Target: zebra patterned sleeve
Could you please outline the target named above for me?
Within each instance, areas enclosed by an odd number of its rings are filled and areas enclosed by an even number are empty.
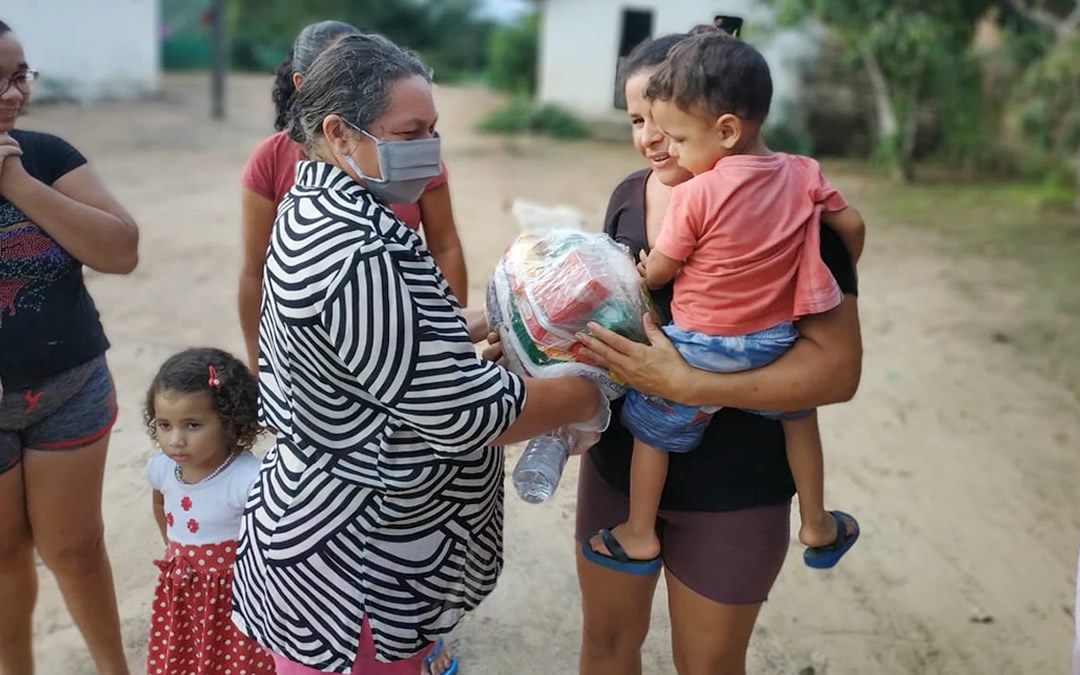
[[[423,313],[424,292],[404,278],[409,274],[410,256],[379,246],[361,248],[343,268],[348,271],[328,296],[321,317],[321,325],[341,361],[373,403],[417,433],[440,455],[468,454],[488,445],[514,423],[525,403],[525,386],[522,378],[476,356],[460,316]]]

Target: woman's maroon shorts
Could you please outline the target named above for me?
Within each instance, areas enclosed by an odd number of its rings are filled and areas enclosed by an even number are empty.
[[[789,544],[790,528],[790,503],[722,512],[660,511],[656,522],[663,562],[667,570],[693,591],[715,602],[725,604],[756,604],[765,600],[783,564]],[[578,489],[575,537],[577,541],[602,528],[609,528],[626,521],[628,514],[629,499],[603,479],[587,455],[581,461]]]

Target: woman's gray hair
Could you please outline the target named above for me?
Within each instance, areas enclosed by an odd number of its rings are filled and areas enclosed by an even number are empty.
[[[291,139],[304,144],[309,151],[322,132],[322,123],[328,115],[337,114],[360,129],[366,129],[389,109],[391,87],[398,79],[419,75],[431,82],[431,71],[414,53],[398,46],[381,35],[364,34],[345,36],[318,55],[308,70],[295,102],[292,120],[288,132]]]
[[[297,36],[292,47],[292,72],[305,75],[317,57],[322,52],[334,41],[345,35],[361,34],[360,30],[354,26],[344,22],[332,20],[327,20],[307,25]]]

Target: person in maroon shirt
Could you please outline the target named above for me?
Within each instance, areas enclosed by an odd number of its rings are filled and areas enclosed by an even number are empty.
[[[275,110],[275,133],[265,139],[254,149],[242,174],[241,206],[242,211],[243,260],[238,290],[238,310],[250,367],[257,371],[258,331],[264,262],[278,203],[293,184],[296,162],[304,158],[301,146],[290,139],[285,131],[297,89],[302,83],[303,75],[321,52],[347,34],[359,34],[360,30],[349,24],[337,21],[322,21],[305,27],[299,34],[292,49],[278,68],[272,93]],[[430,181],[417,203],[391,204],[393,211],[406,225],[422,232],[425,243],[462,307],[467,304],[468,278],[462,247],[454,219],[445,163],[442,173]]]

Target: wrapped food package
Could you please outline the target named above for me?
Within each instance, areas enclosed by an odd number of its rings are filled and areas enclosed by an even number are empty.
[[[594,234],[567,228],[556,228],[543,232],[523,232],[509,247],[497,264],[489,285],[486,306],[489,325],[498,332],[512,370],[532,377],[585,376],[597,383],[610,399],[621,395],[626,388],[605,369],[585,359],[574,334],[585,330],[590,321],[636,341],[643,342],[642,318],[652,307],[647,293],[628,250],[604,234]]]

